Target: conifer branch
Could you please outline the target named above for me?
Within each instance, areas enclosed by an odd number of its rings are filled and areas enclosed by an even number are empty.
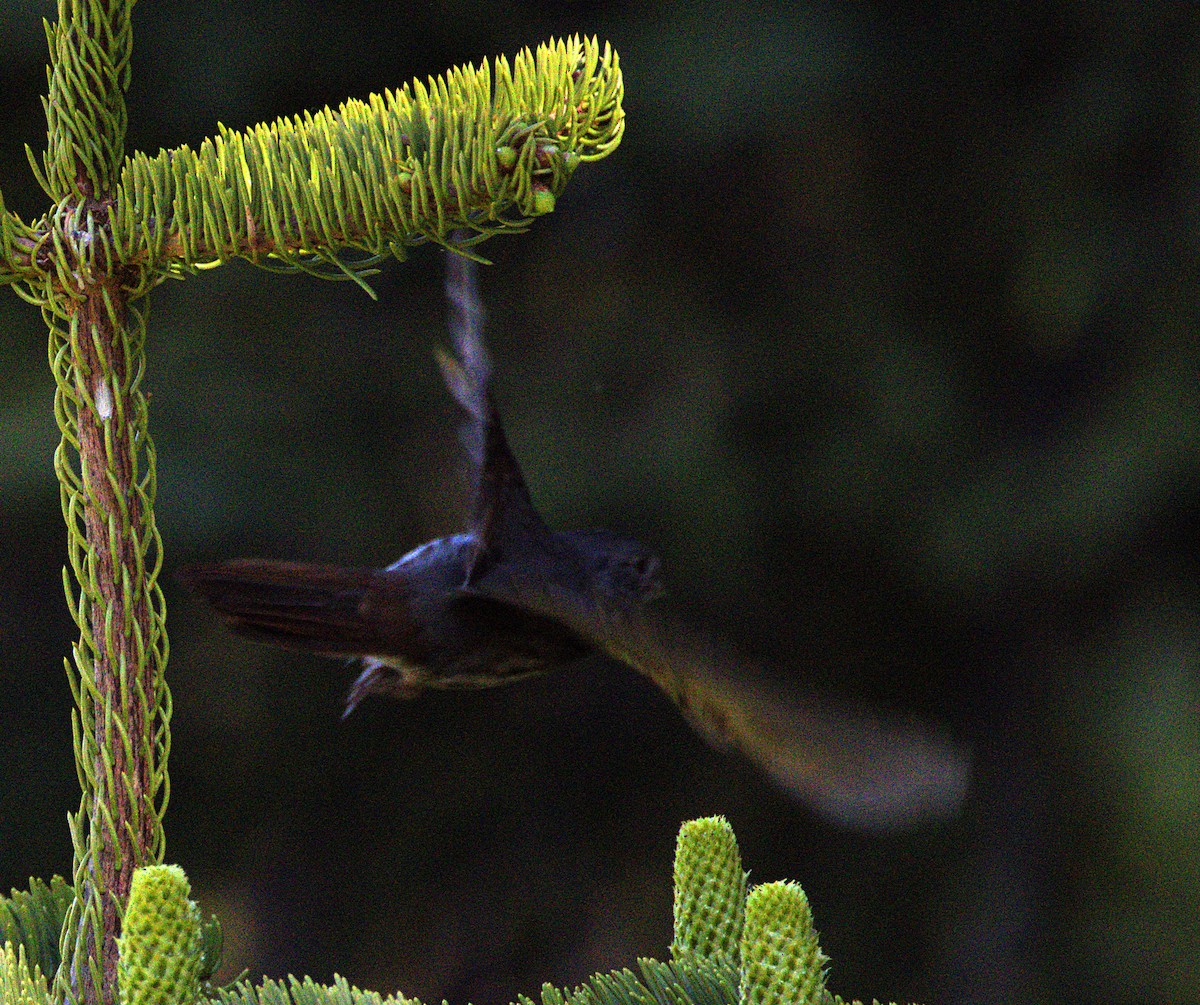
[[[46,26],[50,55],[47,99],[47,149],[40,163],[29,157],[39,181],[56,204],[35,228],[3,213],[3,261],[17,267],[23,296],[41,307],[50,332],[50,361],[56,384],[55,411],[63,437],[54,459],[68,533],[69,575],[63,574],[68,603],[81,635],[66,670],[77,704],[73,722],[77,768],[83,790],[79,812],[72,816],[75,897],[61,935],[61,963],[55,979],[55,998],[112,1003],[117,995],[117,934],[134,867],[162,860],[170,699],[163,676],[166,660],[165,611],[157,580],[161,549],[153,518],[155,469],[145,397],[140,387],[144,363],[145,312],[131,306],[136,276],[114,253],[111,218],[124,157],[125,101],[132,41],[132,0],[59,0],[57,21]]]
[[[404,258],[408,247],[429,241],[445,244],[456,229],[471,232],[467,247],[498,233],[523,232],[533,219],[550,211],[578,164],[605,156],[618,146],[624,130],[623,86],[617,53],[594,39],[573,38],[523,51],[514,59],[457,68],[442,76],[340,106],[235,131],[222,127],[196,151],[185,145],[153,156],[138,152],[125,162],[112,202],[111,244],[99,234],[105,257],[114,256],[137,277],[136,296],[169,276],[192,272],[239,256],[259,265],[363,282],[384,257]],[[16,250],[0,262],[22,276],[45,276],[55,267],[54,249],[37,226],[12,237]],[[353,261],[338,256],[346,250],[362,254]]]

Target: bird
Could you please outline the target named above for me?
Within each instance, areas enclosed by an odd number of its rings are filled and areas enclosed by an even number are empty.
[[[507,441],[492,384],[492,365],[483,336],[485,314],[473,255],[451,246],[445,259],[451,353],[434,350],[444,383],[468,419],[461,430],[474,481],[466,530],[421,544],[384,569],[253,558],[184,567],[177,577],[216,609],[234,634],[286,648],[357,660],[362,669],[348,692],[343,717],[371,694],[413,699],[427,689],[489,688],[548,672],[598,652],[644,675],[671,699],[698,734],[715,746],[738,750],[783,789],[835,824],[866,830],[900,830],[954,815],[965,797],[970,776],[967,750],[925,724],[823,702],[787,686],[753,660],[660,610],[654,602],[665,592],[659,556],[635,539],[605,530],[552,530],[536,509],[522,471]]]

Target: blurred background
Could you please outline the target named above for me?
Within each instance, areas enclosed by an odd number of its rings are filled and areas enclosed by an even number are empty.
[[[482,693],[432,694],[410,704],[373,701],[340,722],[350,667],[238,642],[169,578],[182,563],[251,554],[378,565],[464,522],[466,484],[451,405],[429,351],[445,339],[440,250],[424,247],[375,278],[376,303],[351,284],[270,275],[238,263],[154,292],[147,380],[157,452],[175,704],[167,859],[185,866],[202,907],[225,920],[226,975],[343,974],[361,987],[487,1005],[666,952],[671,926],[671,856],[681,820],[715,812],[731,818],[754,882],[793,877],[807,889],[839,994],[936,1003],[1196,1001],[1200,996],[1200,349],[1198,342],[1200,17],[1194,4],[1012,3],[1000,5],[585,2],[144,2],[138,5],[129,148],[155,150],[380,89],[569,32],[597,33],[617,47],[626,79],[627,138],[613,157],[580,170],[553,212],[523,237],[490,241],[484,282],[501,405],[536,500],[556,527],[604,526],[640,537],[663,556],[675,607],[829,696],[929,718],[974,749],[974,789],[959,819],[902,836],[834,829],[786,798],[740,760],[709,750],[651,686],[599,658],[550,678]],[[78,805],[63,660],[75,635],[60,592],[65,538],[50,457],[57,441],[44,328],[32,308],[3,295],[0,346],[0,889],[71,868],[66,813]],[[42,150],[46,2],[9,0],[0,11],[0,188],[26,220],[45,210],[22,149]]]

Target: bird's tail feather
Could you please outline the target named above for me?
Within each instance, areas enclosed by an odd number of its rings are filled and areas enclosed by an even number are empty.
[[[233,633],[288,648],[339,656],[386,655],[389,648],[380,629],[378,594],[388,586],[376,570],[307,563],[254,559],[239,559],[218,564],[192,566],[181,570],[177,577],[222,614]]]

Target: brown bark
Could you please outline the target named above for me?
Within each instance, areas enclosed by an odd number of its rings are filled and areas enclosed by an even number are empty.
[[[97,787],[89,824],[100,837],[100,848],[93,868],[102,897],[102,987],[97,990],[83,974],[80,989],[87,1002],[117,1002],[117,968],[118,906],[127,900],[134,868],[148,861],[153,841],[152,760],[139,754],[152,746],[155,662],[137,651],[139,636],[147,646],[151,638],[151,610],[141,590],[127,599],[125,585],[138,583],[138,537],[142,529],[142,508],[135,486],[138,475],[137,445],[134,438],[136,401],[123,389],[133,361],[126,358],[123,329],[126,313],[125,296],[116,278],[102,278],[80,304],[74,363],[77,385],[85,389],[95,405],[80,404],[78,416],[81,473],[84,489],[84,524],[99,595],[90,603],[90,631],[95,642],[94,673],[99,695],[94,703]],[[132,751],[130,759],[119,731],[106,721],[105,708],[112,708],[125,724]],[[103,799],[116,825],[115,843],[99,810]],[[105,754],[111,759],[114,791],[107,793]],[[105,303],[104,292],[115,309],[117,328]]]

